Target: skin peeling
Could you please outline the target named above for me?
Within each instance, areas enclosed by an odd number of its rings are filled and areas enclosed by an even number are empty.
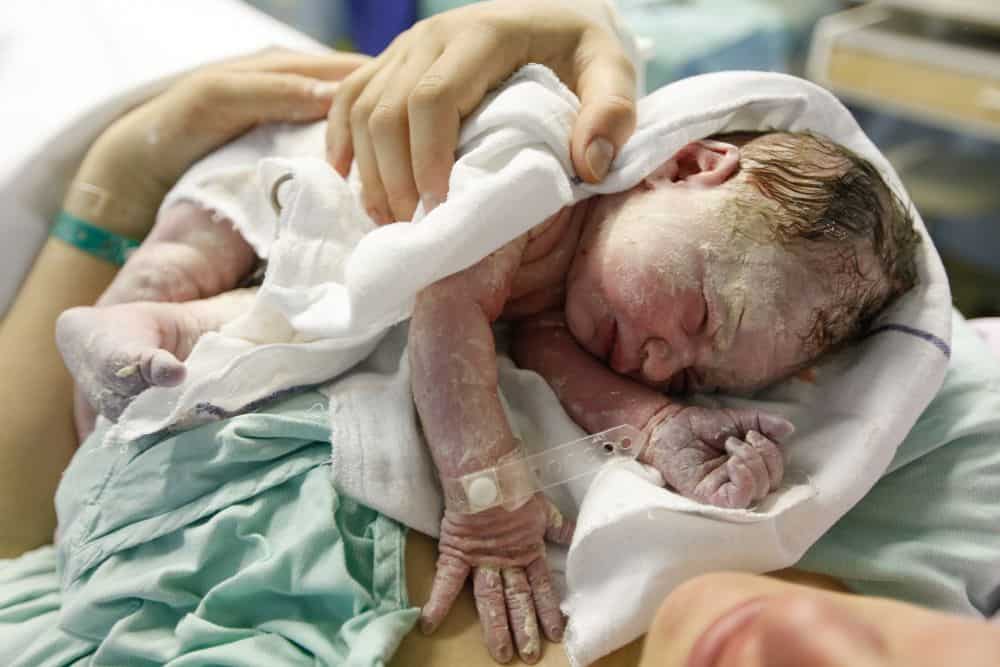
[[[520,367],[538,372],[549,382],[569,416],[590,434],[627,423],[643,431],[645,444],[639,460],[655,468],[674,491],[701,502],[732,508],[749,508],[779,487],[784,461],[778,444],[794,431],[788,420],[756,410],[708,409],[677,402],[663,392],[748,391],[798,371],[820,352],[808,344],[818,308],[828,304],[830,282],[816,272],[822,264],[772,240],[775,205],[740,177],[738,147],[713,140],[688,144],[653,176],[627,192],[598,197],[564,210],[475,265],[425,288],[418,296],[408,332],[413,395],[434,463],[442,478],[456,478],[494,466],[519,450],[497,391],[498,372],[492,325],[506,313],[517,321],[510,351]],[[568,544],[574,527],[539,493],[516,508],[497,507],[471,515],[446,506],[441,526],[437,572],[420,624],[428,632],[439,626],[467,577],[472,577],[486,643],[495,659],[507,661],[515,646],[523,658],[535,660],[541,647],[536,617],[546,637],[558,641],[565,628],[545,558],[545,539]],[[151,379],[165,384],[183,381],[183,361],[198,337],[245,312],[253,296],[236,292],[186,304],[148,303],[66,311],[59,323],[59,347],[89,400],[114,419]],[[108,298],[116,301],[192,299],[234,287],[256,262],[252,250],[230,226],[188,203],[166,210],[150,236],[117,277]]]

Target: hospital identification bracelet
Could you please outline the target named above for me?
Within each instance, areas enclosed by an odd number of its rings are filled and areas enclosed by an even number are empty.
[[[643,437],[639,430],[629,425],[621,425],[614,428],[561,444],[532,455],[525,455],[521,448],[516,455],[494,467],[487,468],[455,478],[441,479],[447,508],[465,514],[477,513],[500,506],[510,509],[518,506],[538,492],[596,472],[610,461],[634,460],[638,457]]]
[[[49,234],[93,256],[111,263],[119,267],[123,266],[131,252],[140,245],[140,242],[119,235],[96,226],[65,211],[60,211]]]

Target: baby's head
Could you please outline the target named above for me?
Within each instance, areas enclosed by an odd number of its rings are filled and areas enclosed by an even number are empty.
[[[871,164],[826,138],[801,132],[732,133],[689,144],[634,189],[593,201],[568,281],[566,312],[570,328],[581,343],[617,371],[674,391],[751,391],[791,374],[825,353],[857,340],[886,305],[915,284],[918,237],[906,209]]]

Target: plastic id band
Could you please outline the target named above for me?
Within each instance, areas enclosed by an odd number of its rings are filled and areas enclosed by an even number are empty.
[[[95,226],[62,210],[58,216],[51,230],[50,234],[91,255],[120,267],[124,264],[131,252],[141,244],[137,241],[123,237]]]
[[[595,473],[609,461],[637,459],[640,450],[643,436],[639,430],[629,425],[623,425],[559,445],[529,456],[518,455],[494,467],[485,469],[456,478],[441,480],[448,507],[462,513],[476,513],[499,506],[511,507],[516,506],[539,491],[568,482],[577,478]]]

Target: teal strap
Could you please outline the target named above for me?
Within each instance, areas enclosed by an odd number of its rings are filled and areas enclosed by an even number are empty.
[[[130,253],[141,244],[137,241],[126,238],[93,225],[62,210],[58,216],[51,230],[50,234],[87,253],[116,265],[123,266]]]

